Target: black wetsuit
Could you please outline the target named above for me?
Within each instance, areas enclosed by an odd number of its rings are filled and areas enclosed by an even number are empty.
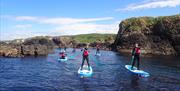
[[[74,47],[72,52],[76,52],[76,49]]]
[[[134,56],[133,60],[132,61],[132,69],[135,64],[137,61],[137,68],[139,71],[140,59],[140,54],[141,53],[136,51],[139,50],[140,51],[140,48],[139,47],[135,47],[134,49],[133,47],[132,56]]]
[[[64,50],[66,51],[67,48],[65,46]]]
[[[98,48],[97,47],[96,54],[100,53],[100,49]]]

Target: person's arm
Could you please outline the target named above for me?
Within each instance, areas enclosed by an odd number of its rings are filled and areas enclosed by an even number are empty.
[[[83,48],[80,50],[83,51],[85,49]]]
[[[132,56],[136,55],[135,54],[135,48],[133,48],[132,52]]]

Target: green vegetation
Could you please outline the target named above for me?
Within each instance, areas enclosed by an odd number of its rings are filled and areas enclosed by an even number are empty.
[[[116,34],[80,34],[82,35],[78,35],[72,36],[72,38],[73,40],[78,42],[81,43],[90,43],[99,42],[101,43],[106,42],[112,42],[110,43],[114,42],[114,41]]]
[[[176,14],[178,15],[171,16],[155,17],[141,17],[135,18],[135,17],[127,19],[121,22],[121,26],[122,24],[123,26],[128,28],[128,30],[135,31],[143,31],[148,29],[149,28],[154,28],[150,26],[154,26],[157,25],[159,27],[163,27],[161,28],[167,31],[172,34],[172,33],[176,33],[180,32],[178,30],[180,29],[179,25],[180,27],[180,14]]]

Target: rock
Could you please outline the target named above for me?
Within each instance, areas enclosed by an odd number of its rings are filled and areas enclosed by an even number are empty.
[[[17,49],[12,47],[13,46],[0,46],[0,50],[1,48],[0,52],[0,56],[9,57],[20,57],[21,55]]]
[[[119,26],[119,30],[116,38],[114,43],[112,47],[118,51],[125,51],[126,49],[126,52],[130,53],[135,43],[138,43],[143,51],[141,52],[144,54],[165,55],[179,55],[180,53],[180,14],[177,14],[179,15],[160,17],[155,18],[151,17],[145,17],[133,18],[127,19],[121,22]]]
[[[0,56],[9,57],[18,57],[31,56],[35,56],[42,55],[46,56],[48,53],[53,51],[53,48],[62,47],[72,47],[70,48],[78,47],[76,48],[85,47],[89,42],[89,47],[97,47],[95,46],[99,45],[100,49],[107,50],[109,50],[111,45],[112,44],[114,40],[115,34],[87,34],[82,35],[66,36],[58,36],[54,37],[46,36],[40,36],[24,39],[17,39],[10,41],[0,41]]]
[[[54,43],[50,37],[33,37],[35,38],[31,38],[23,40],[16,40],[5,42],[1,42],[0,47],[0,56],[9,57],[17,57],[32,56],[44,55],[45,56],[51,51],[52,51],[54,47]]]

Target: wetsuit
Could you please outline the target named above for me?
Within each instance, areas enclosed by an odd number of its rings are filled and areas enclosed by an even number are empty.
[[[65,46],[64,48],[65,52],[67,48]]]
[[[139,47],[135,47],[134,49],[133,47],[132,56],[134,56],[133,60],[132,61],[132,69],[133,67],[137,61],[137,68],[139,71],[140,59],[140,48]]]
[[[98,48],[97,47],[96,54],[100,53],[100,49]]]
[[[74,47],[72,52],[76,52],[76,49]]]
[[[88,50],[84,50],[83,54],[83,58],[82,62],[81,69],[82,70],[84,63],[85,59],[87,61],[88,67],[90,67],[89,60],[89,54]]]
[[[98,45],[97,47],[96,54],[100,53],[100,50]]]

